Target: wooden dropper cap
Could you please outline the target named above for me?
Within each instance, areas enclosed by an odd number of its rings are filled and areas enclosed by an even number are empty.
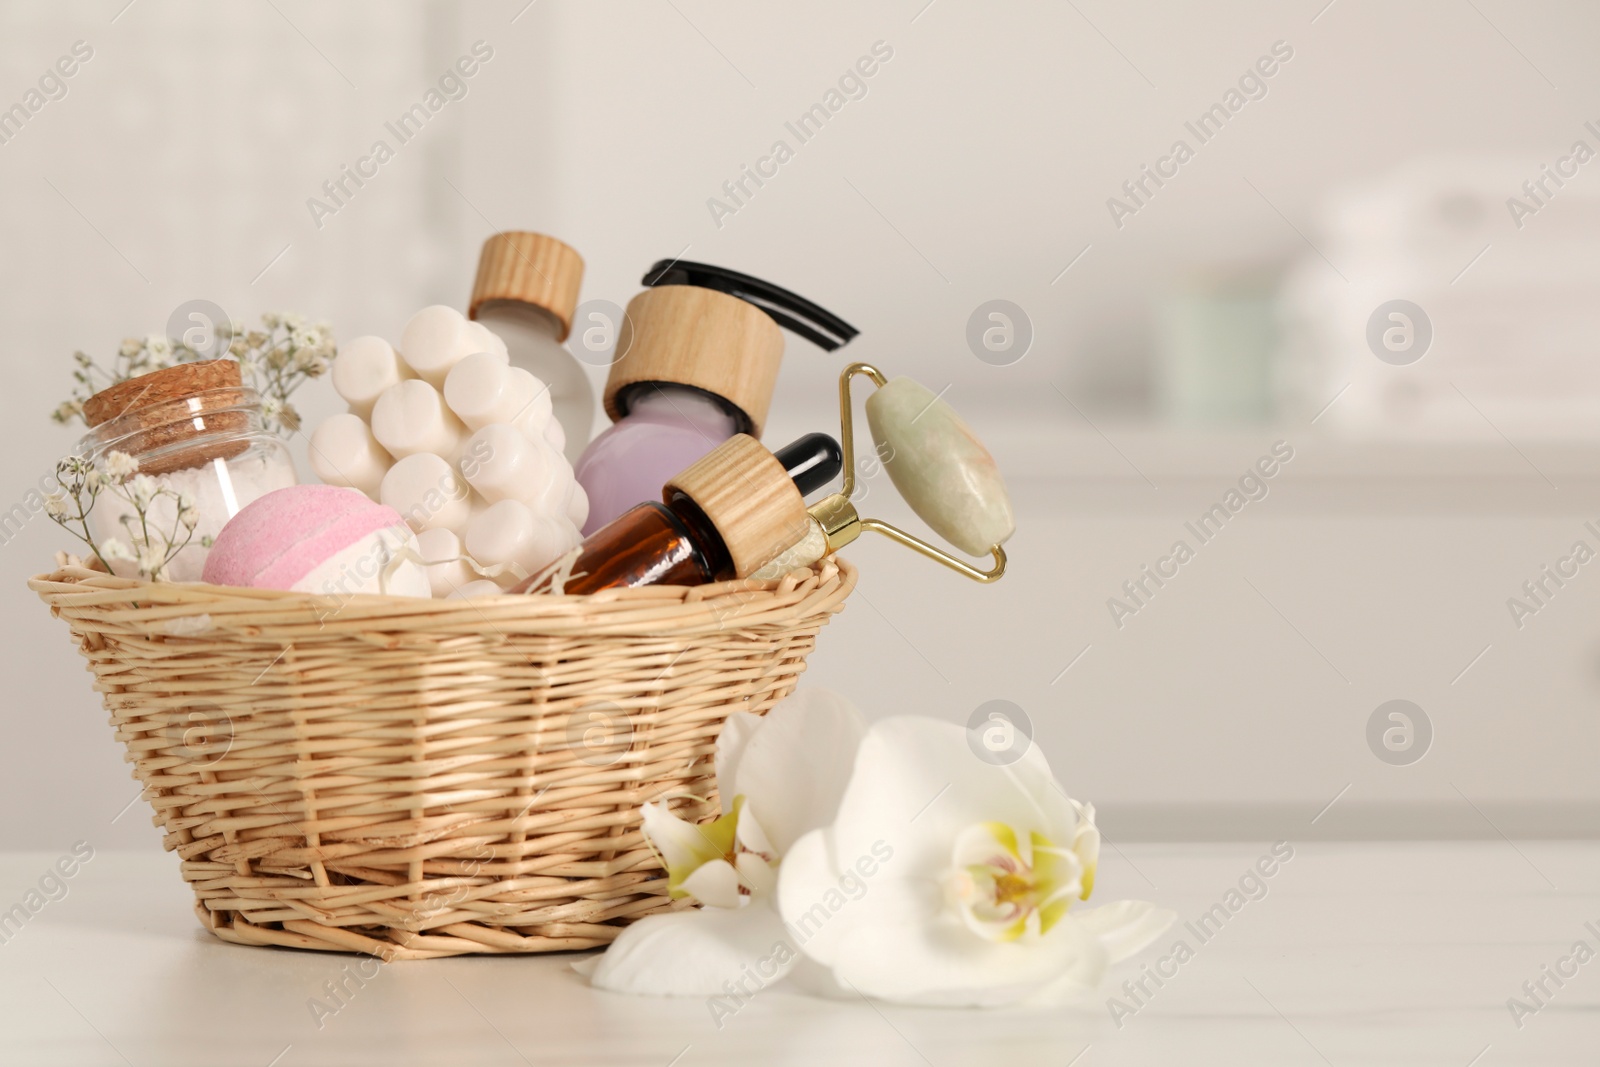
[[[502,301],[534,305],[548,312],[559,324],[558,341],[565,341],[569,333],[584,270],[584,261],[574,249],[554,237],[526,231],[509,231],[493,235],[483,243],[468,312],[469,318],[476,319],[480,308],[487,303]]]
[[[696,285],[661,285],[643,291],[630,300],[616,350],[624,354],[611,365],[603,394],[604,409],[614,422],[625,415],[629,386],[656,382],[690,386],[725,400],[742,414],[745,431],[759,437],[764,427],[785,348],[780,327],[766,311],[739,297]]]
[[[746,578],[807,534],[811,520],[793,475],[775,455],[749,435],[737,434],[667,482],[662,495],[667,503],[679,492],[701,510],[722,538],[736,578]]]

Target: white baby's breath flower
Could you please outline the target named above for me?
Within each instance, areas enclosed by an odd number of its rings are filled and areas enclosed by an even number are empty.
[[[160,357],[170,356],[173,350],[171,339],[161,334],[151,334],[145,339],[144,346],[153,356]]]
[[[137,558],[136,562],[141,572],[144,576],[153,580],[160,580],[163,576],[163,572],[166,559],[166,552],[164,548],[159,548],[151,543],[147,542],[138,546]]]
[[[285,312],[280,315],[281,323],[291,331],[298,331],[302,329],[305,323],[305,319],[302,314],[295,312]]]
[[[293,360],[294,368],[310,377],[317,377],[326,372],[329,365],[328,359],[319,350],[310,348],[301,348],[296,351]]]
[[[66,494],[59,492],[52,492],[44,497],[44,509],[50,518],[58,520],[66,517],[68,513]]]
[[[130,493],[133,503],[140,509],[146,508],[160,490],[160,484],[149,476],[140,474],[131,479]]]
[[[137,557],[129,546],[119,538],[110,538],[103,541],[100,546],[101,554],[108,560],[136,561]]]
[[[82,472],[83,483],[86,489],[92,494],[98,493],[105,484],[107,480],[102,471],[96,468],[92,468]]]
[[[140,338],[128,337],[122,340],[120,345],[119,352],[121,356],[130,358],[135,356],[143,349],[144,343]]]
[[[101,467],[107,477],[116,482],[120,482],[137,473],[139,468],[139,462],[137,458],[127,453],[117,450],[110,450],[101,462]]]
[[[270,422],[276,422],[281,416],[284,409],[283,403],[276,398],[271,396],[262,398],[260,406],[264,419]]]
[[[279,325],[281,320],[278,314],[270,312],[262,313],[261,319],[262,323],[270,329],[276,329]]]

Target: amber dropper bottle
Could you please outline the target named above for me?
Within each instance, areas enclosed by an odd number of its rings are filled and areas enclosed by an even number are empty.
[[[512,592],[587,594],[605,589],[651,585],[696,585],[748,576],[804,534],[810,522],[803,497],[835,479],[843,467],[839,442],[825,433],[811,433],[772,453],[747,434],[735,435],[666,483],[662,502],[641,503],[584,539],[574,560],[561,560],[515,587]]]

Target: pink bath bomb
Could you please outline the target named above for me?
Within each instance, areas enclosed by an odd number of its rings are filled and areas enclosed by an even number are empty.
[[[206,560],[203,577],[206,583],[332,595],[375,593],[425,597],[432,594],[424,570],[419,566],[416,539],[396,510],[374,502],[355,489],[325,485],[295,485],[265,494],[238,512],[218,534]],[[414,555],[408,559],[402,556],[407,548]]]

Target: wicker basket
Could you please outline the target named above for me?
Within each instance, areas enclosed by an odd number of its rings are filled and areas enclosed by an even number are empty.
[[[855,570],[830,558],[782,581],[608,591],[588,597],[529,596],[446,602],[362,595],[346,599],[192,584],[141,583],[75,567],[35,578],[29,584],[71,626],[169,849],[178,852],[203,925],[223,940],[416,959],[468,953],[526,953],[603,947],[632,919],[670,907],[663,871],[640,834],[640,804],[665,797],[686,818],[709,818],[718,810],[711,759],[721,724],[732,710],[763,712],[793,689],[818,631],[853,590]]]

